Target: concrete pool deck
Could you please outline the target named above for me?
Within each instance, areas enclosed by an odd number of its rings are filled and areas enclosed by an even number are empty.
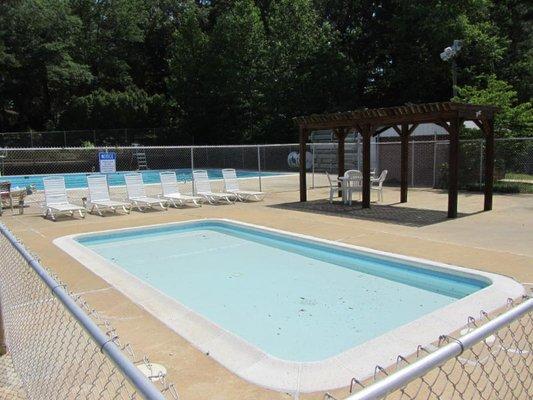
[[[290,395],[269,391],[253,385],[237,377],[206,355],[197,350],[151,315],[136,305],[51,243],[55,238],[72,234],[202,218],[226,218],[400,254],[422,258],[510,276],[523,283],[533,283],[533,195],[495,195],[493,212],[479,213],[483,201],[481,195],[461,193],[459,197],[459,211],[469,215],[449,221],[437,211],[446,212],[447,195],[439,191],[419,189],[410,190],[408,204],[396,204],[400,190],[388,187],[384,192],[385,203],[366,214],[354,214],[349,217],[331,215],[340,205],[329,207],[323,199],[327,198],[328,189],[314,189],[309,191],[310,206],[302,208],[297,202],[296,180],[289,185],[286,177],[278,186],[273,178],[266,190],[279,190],[268,195],[264,202],[194,208],[172,209],[166,212],[133,213],[128,216],[109,215],[104,217],[90,215],[83,221],[61,218],[56,222],[45,220],[30,209],[23,215],[12,215],[7,209],[1,219],[28,249],[39,256],[43,265],[51,269],[76,293],[83,293],[83,297],[115,326],[123,341],[132,343],[137,354],[145,354],[154,362],[166,365],[169,380],[175,383],[181,399],[290,399]],[[323,393],[301,395],[302,399],[322,399]],[[349,393],[346,388],[332,393],[341,399]],[[377,214],[379,210],[390,217],[382,218]]]

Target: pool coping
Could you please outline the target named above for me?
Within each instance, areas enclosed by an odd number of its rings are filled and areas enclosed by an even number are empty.
[[[348,386],[353,377],[363,380],[373,375],[375,366],[379,365],[385,368],[394,364],[399,354],[407,356],[413,353],[419,345],[426,346],[435,341],[441,335],[456,331],[464,326],[469,316],[477,316],[481,310],[489,313],[505,306],[508,298],[516,298],[526,293],[524,287],[511,278],[482,271],[367,248],[223,218],[202,218],[191,220],[99,231],[65,236],[55,239],[53,243],[117,289],[136,304],[150,313],[201,351],[217,361],[235,374],[250,382],[269,389],[296,394],[330,390]],[[388,260],[405,261],[430,270],[451,270],[454,274],[492,282],[489,286],[366,342],[321,361],[307,362],[286,361],[270,355],[236,335],[221,327],[111,262],[76,241],[78,237],[163,226],[192,224],[198,222],[219,222],[268,231],[277,234],[357,252]]]

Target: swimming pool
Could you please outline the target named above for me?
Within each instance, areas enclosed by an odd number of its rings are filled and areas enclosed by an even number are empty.
[[[43,177],[60,175],[65,177],[65,184],[67,189],[87,188],[87,176],[91,175],[96,173],[72,173],[70,174],[29,175],[23,175],[1,176],[0,180],[5,181],[10,181],[13,187],[23,188],[33,184],[39,190],[44,189],[43,182]],[[266,177],[270,176],[283,175],[283,173],[277,172],[261,172],[245,170],[237,170],[237,174],[238,178],[243,178]],[[120,186],[125,185],[125,180],[124,175],[133,171],[124,171],[108,174],[106,173],[109,186]],[[142,174],[144,183],[147,184],[159,183],[159,172],[164,170],[148,170],[144,171],[137,171]],[[176,169],[171,171],[175,172],[179,181],[191,181],[192,177],[191,169]],[[207,169],[209,178],[212,179],[222,179],[222,174],[221,169]]]
[[[394,361],[395,355],[413,351],[418,344],[430,343],[440,335],[462,327],[469,315],[494,308],[523,289],[509,278],[338,244],[226,220],[202,220],[197,221],[68,237],[55,240],[57,244],[156,316],[198,348],[241,376],[253,382],[273,389],[294,392],[307,392],[345,386],[353,375],[361,377],[361,370]]]

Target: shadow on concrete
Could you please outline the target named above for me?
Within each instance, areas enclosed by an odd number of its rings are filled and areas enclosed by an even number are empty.
[[[345,218],[369,220],[374,221],[416,227],[421,227],[448,221],[447,212],[443,211],[399,206],[400,203],[386,205],[372,204],[370,209],[362,209],[361,203],[355,202],[351,205],[346,205],[339,201],[335,201],[331,205],[326,198],[307,202],[296,202],[277,204],[269,206],[270,207],[319,214],[330,215]],[[458,218],[476,214],[472,214],[458,213]]]

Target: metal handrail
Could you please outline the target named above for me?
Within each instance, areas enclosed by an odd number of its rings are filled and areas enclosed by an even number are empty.
[[[377,400],[395,391],[404,387],[412,381],[423,376],[435,368],[441,366],[449,360],[461,354],[465,351],[511,323],[533,310],[533,298],[525,301],[521,304],[504,313],[482,326],[463,336],[459,339],[455,339],[445,346],[440,348],[427,356],[386,377],[381,380],[376,382],[347,398],[346,400]]]
[[[40,264],[18,241],[5,225],[0,224],[0,233],[4,235],[11,244],[25,260],[72,316],[81,326],[100,349],[110,360],[142,397],[147,400],[166,400],[163,395],[150,381],[121,351],[111,338],[105,335],[94,322],[87,315],[68,293],[61,284],[51,277],[45,269]]]

